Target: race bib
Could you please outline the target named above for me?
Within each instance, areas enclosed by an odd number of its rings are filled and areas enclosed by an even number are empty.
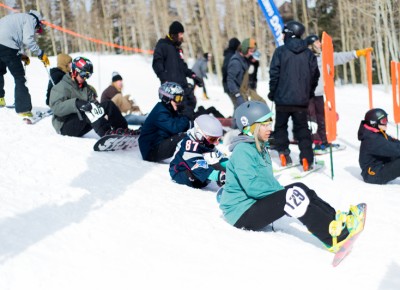
[[[289,188],[286,193],[286,203],[284,209],[285,212],[289,215],[296,218],[299,218],[303,216],[307,210],[310,201],[307,195],[302,188],[294,186],[293,188]]]

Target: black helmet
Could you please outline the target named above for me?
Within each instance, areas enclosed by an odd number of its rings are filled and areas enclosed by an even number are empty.
[[[159,89],[159,97],[164,103],[168,103],[172,100],[173,100],[177,103],[181,103],[183,99],[184,90],[183,89],[180,85],[174,82],[164,82]]]
[[[93,66],[92,62],[88,59],[83,57],[76,57],[72,62],[72,72],[75,72],[79,74],[81,78],[88,79],[93,73]]]
[[[286,23],[283,29],[283,33],[285,33],[285,36],[291,38],[298,37],[296,38],[301,38],[301,37],[305,31],[305,29],[304,25],[299,22],[295,21],[288,21],[290,22]]]
[[[375,108],[368,111],[365,115],[364,121],[369,125],[372,127],[377,128],[378,128],[378,125],[386,125],[388,121],[387,118],[388,115],[387,114],[384,110],[379,108]]]
[[[238,129],[243,133],[243,129],[257,122],[263,122],[267,120],[272,117],[272,113],[269,108],[265,103],[257,101],[247,101],[235,109],[234,116]]]
[[[317,35],[313,34],[312,34],[306,37],[306,39],[307,45],[311,45],[312,44],[316,41],[320,39],[319,38]]]

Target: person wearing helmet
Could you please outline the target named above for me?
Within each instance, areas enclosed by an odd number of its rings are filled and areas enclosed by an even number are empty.
[[[312,168],[313,160],[313,154],[311,134],[308,128],[307,111],[310,99],[314,94],[315,87],[317,86],[320,75],[316,58],[314,54],[308,49],[306,41],[300,39],[305,30],[303,25],[296,21],[289,21],[285,26],[283,30],[284,38],[284,45],[277,48],[273,55],[270,66],[270,77],[268,98],[276,103],[276,118],[273,136],[276,149],[279,152],[281,160],[286,160],[285,164],[291,164],[292,160],[290,154],[288,132],[288,122],[291,116],[293,123],[293,134],[298,143],[300,151],[300,161],[305,171]]]
[[[5,106],[4,76],[7,72],[7,68],[13,76],[15,81],[15,90],[14,94],[15,102],[15,110],[18,115],[22,117],[32,117],[32,106],[30,93],[26,86],[25,71],[22,62],[26,65],[29,65],[30,61],[29,57],[24,54],[24,45],[33,53],[36,54],[46,67],[50,64],[47,55],[40,48],[36,42],[35,37],[35,33],[42,33],[42,23],[43,19],[40,13],[35,10],[30,10],[29,13],[18,13],[10,14],[0,19],[0,107]]]
[[[363,180],[368,183],[377,184],[385,184],[399,177],[400,177],[400,141],[392,137],[386,133],[388,121],[388,115],[382,108],[375,108],[368,111],[365,115],[364,119],[361,123],[358,132],[358,138],[361,142],[359,154],[359,163]]]
[[[226,167],[226,180],[220,200],[220,207],[226,221],[235,227],[241,229],[259,231],[275,221],[286,215],[296,218],[305,225],[310,232],[316,237],[332,252],[337,252],[343,243],[350,237],[356,233],[357,229],[348,225],[339,218],[335,209],[317,195],[314,190],[299,182],[284,186],[280,184],[273,174],[271,159],[268,150],[268,143],[272,130],[272,113],[266,104],[260,102],[250,101],[243,104],[235,110],[235,118],[238,129],[242,132],[232,142],[229,149],[233,150]],[[351,215],[357,223],[361,217],[357,207],[351,207]]]
[[[187,116],[179,114],[178,110],[184,99],[184,90],[178,83],[170,82],[164,82],[159,89],[159,94],[160,102],[157,103],[147,117],[141,129],[139,140],[139,147],[143,160],[157,162],[170,158],[174,154],[176,146],[186,135],[186,131],[191,127],[191,122]]]
[[[219,186],[223,186],[225,182],[225,170],[228,159],[223,157],[223,154],[217,150],[216,146],[223,134],[223,130],[220,121],[213,116],[205,114],[197,117],[194,121],[194,127],[187,131],[187,136],[179,142],[176,148],[176,152],[173,159],[171,160],[169,170],[171,178],[177,183],[196,188],[202,188],[208,185],[211,181],[215,181]]]
[[[94,88],[87,84],[86,80],[90,78],[93,73],[93,64],[89,59],[82,57],[76,57],[72,62],[72,69],[71,73],[65,74],[61,81],[52,88],[50,94],[50,100],[49,104],[54,114],[52,124],[58,134],[76,137],[81,137],[93,129],[100,137],[110,134],[137,135],[138,132],[128,129],[128,124],[114,103],[110,101],[99,104],[97,100],[97,96]]]
[[[310,99],[308,110],[308,116],[309,126],[311,130],[315,153],[321,153],[327,150],[327,148],[331,145],[335,147],[340,147],[340,144],[332,144],[328,143],[326,133],[325,124],[324,101],[324,97],[323,77],[321,76],[319,79],[317,86],[314,93],[315,97]],[[371,47],[367,48],[345,52],[334,52],[333,57],[335,66],[344,64],[362,56],[365,56],[369,51],[373,51]],[[320,72],[322,74],[322,45],[318,36],[314,34],[310,34],[306,39],[307,44],[310,50],[315,54]]]
[[[227,69],[227,84],[229,95],[234,106],[234,109],[244,102],[249,99],[258,101],[265,102],[263,98],[258,95],[255,91],[249,88],[249,72],[248,74],[250,59],[257,50],[257,44],[254,38],[248,38],[242,41],[240,48],[232,57],[229,61]]]

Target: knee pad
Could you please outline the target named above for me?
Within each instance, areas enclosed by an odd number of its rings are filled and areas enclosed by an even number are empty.
[[[286,203],[284,207],[284,211],[290,216],[292,217],[299,218],[303,216],[306,212],[309,204],[310,202],[309,198],[305,191],[301,188],[296,186],[293,186],[286,191]]]

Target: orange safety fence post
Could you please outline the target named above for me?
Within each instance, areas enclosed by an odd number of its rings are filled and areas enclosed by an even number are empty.
[[[393,105],[393,109],[394,121],[396,125],[397,133],[397,138],[399,138],[399,134],[398,125],[400,122],[400,98],[399,93],[400,95],[400,82],[399,78],[400,74],[400,63],[393,61],[391,61],[391,75],[392,87]]]
[[[372,87],[372,64],[371,55],[371,51],[368,51],[366,55],[366,59],[367,77],[368,88],[369,100],[369,108],[372,109],[373,107]]]
[[[336,133],[337,118],[335,100],[334,75],[335,70],[334,65],[333,47],[332,38],[325,32],[323,32],[322,37],[322,75],[324,82],[325,102],[324,109],[325,113],[325,117],[327,141],[331,143],[336,139],[337,131]],[[333,179],[334,175],[333,166],[333,159],[332,148],[330,145],[331,172],[331,178]]]

